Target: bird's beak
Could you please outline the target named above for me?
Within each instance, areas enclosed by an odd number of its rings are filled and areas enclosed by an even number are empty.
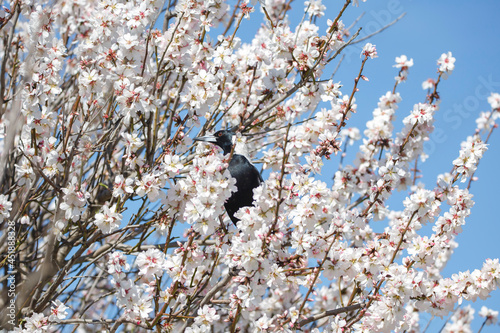
[[[197,137],[192,140],[196,141],[200,141],[207,142],[211,143],[216,144],[216,137],[209,135],[207,136]]]

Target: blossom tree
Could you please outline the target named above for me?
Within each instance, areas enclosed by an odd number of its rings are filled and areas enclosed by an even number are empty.
[[[395,58],[395,84],[381,97],[363,132],[346,124],[357,114],[356,98],[362,96],[361,86],[370,84],[363,72],[377,56],[376,46],[368,42],[362,49],[352,91],[343,89],[335,71],[345,50],[360,40],[358,32],[341,20],[345,11],[357,11],[357,1],[345,0],[336,16],[320,22],[326,7],[318,0],[295,4],[293,10],[305,10],[301,23],[290,25],[291,1],[168,0],[104,0],[30,1],[17,0],[9,2],[0,21],[1,46],[0,107],[2,137],[0,141],[0,223],[2,282],[2,326],[20,332],[100,331],[113,332],[295,332],[420,332],[422,313],[451,318],[444,330],[452,331],[470,324],[473,308],[459,308],[460,301],[483,299],[496,289],[500,276],[499,259],[488,259],[482,267],[445,277],[440,274],[457,245],[456,238],[474,206],[471,183],[500,113],[500,93],[488,97],[492,109],[479,115],[476,131],[466,137],[452,164],[429,187],[417,183],[417,161],[425,159],[424,143],[433,131],[434,114],[439,111],[439,88],[453,72],[455,59],[449,51],[438,57],[436,77],[425,82],[421,102],[404,111],[402,130],[395,131],[395,113],[402,98],[397,87],[410,77],[413,60],[405,55]],[[265,182],[254,190],[254,206],[240,209],[236,226],[231,223],[223,208],[236,186],[227,169],[228,159],[216,146],[193,143],[193,137],[229,127],[236,132],[236,147],[261,164]],[[241,27],[243,21],[263,17],[263,23],[251,39]],[[390,210],[387,203],[395,193],[404,193],[403,210]],[[485,308],[480,311],[487,325],[495,323],[498,312]],[[347,162],[347,146],[357,140],[358,153]],[[329,158],[341,156],[341,167],[333,167]],[[319,173],[334,177],[330,185],[319,179]],[[432,226],[430,236],[421,232],[424,225]]]

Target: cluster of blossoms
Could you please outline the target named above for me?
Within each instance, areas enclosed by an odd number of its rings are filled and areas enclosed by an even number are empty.
[[[400,83],[406,80],[408,76],[408,72],[409,68],[413,66],[413,59],[408,59],[406,55],[403,55],[399,57],[396,57],[396,63],[393,67],[399,68],[400,70],[397,77],[395,77],[396,83]]]
[[[64,194],[63,202],[60,204],[60,208],[65,211],[65,218],[68,219],[79,220],[81,215],[86,207],[87,203],[87,199],[91,196],[89,193],[79,187],[77,178],[73,177],[71,181],[66,188],[63,188],[62,191]]]
[[[178,215],[184,221],[193,225],[193,229],[202,235],[207,236],[212,235],[219,226],[218,216],[224,214],[224,203],[236,189],[235,185],[235,181],[230,175],[225,162],[221,154],[217,154],[217,149],[213,146],[209,155],[201,157],[195,157],[190,171],[185,178],[179,180],[168,190],[166,203],[167,211],[172,215]]]
[[[354,115],[366,78],[362,72],[378,55],[377,47],[369,42],[362,47],[359,73],[350,92],[343,91],[340,81],[331,75],[331,64],[350,42],[342,17],[319,23],[327,8],[320,0],[305,1],[306,18],[293,28],[288,20],[289,1],[241,1],[234,8],[221,0],[181,0],[165,4],[156,0],[78,0],[52,6],[19,2],[22,19],[8,47],[17,47],[21,66],[13,63],[7,77],[19,77],[22,91],[13,91],[0,130],[11,133],[17,149],[4,149],[6,133],[1,135],[0,158],[8,164],[0,198],[0,223],[19,218],[19,250],[23,255],[18,272],[25,286],[37,285],[35,293],[20,293],[17,301],[26,317],[18,321],[18,331],[35,332],[61,329],[65,324],[84,325],[87,330],[148,329],[194,332],[291,332],[297,328],[309,332],[418,332],[421,313],[448,317],[459,302],[486,298],[499,285],[500,267],[498,259],[487,259],[482,268],[445,277],[440,274],[457,245],[456,239],[475,205],[471,193],[458,182],[472,179],[500,113],[500,94],[490,95],[491,111],[479,115],[476,132],[465,141],[450,173],[440,175],[433,190],[416,183],[416,161],[427,159],[423,144],[429,139],[439,104],[438,85],[453,72],[455,60],[449,51],[438,59],[438,77],[424,82],[428,98],[407,111],[400,131],[395,133],[395,115],[402,98],[396,88],[407,80],[414,62],[405,55],[396,58],[395,86],[381,96],[364,131],[346,125]],[[237,142],[246,144],[244,153],[237,144],[233,152],[260,159],[267,179],[253,191],[254,204],[235,213],[239,221],[235,226],[226,219],[224,204],[237,187],[227,168],[231,155],[223,155],[215,145],[193,144],[192,136],[213,131],[218,127],[238,129]],[[253,18],[258,7],[266,20],[249,42],[237,37],[245,19]],[[444,330],[451,332],[469,326],[473,309],[457,310]],[[315,177],[329,170],[330,160],[340,152],[341,163],[330,184]],[[408,191],[399,212],[387,205],[395,191]],[[480,313],[490,324],[496,320],[497,313],[486,309]],[[346,155],[359,140],[359,150],[351,162]],[[427,236],[420,232],[425,224],[433,231]]]
[[[453,165],[454,165],[457,176],[461,176],[461,181],[464,182],[473,175],[477,168],[478,161],[480,160],[484,153],[487,149],[487,145],[483,142],[480,136],[475,135],[467,138],[467,140],[461,144],[460,154],[458,158],[453,161]]]
[[[471,324],[474,317],[475,310],[469,305],[458,309],[451,317],[449,322],[444,326],[442,331],[446,333],[461,332],[472,332]],[[494,325],[497,321],[498,315],[498,311],[494,311],[484,306],[480,309],[479,315],[486,318],[483,325]]]
[[[155,277],[161,277],[166,267],[165,255],[157,249],[150,249],[140,253],[137,257],[136,264],[139,269],[139,275],[142,279],[140,284],[127,277],[126,273],[128,273],[130,266],[124,254],[118,251],[111,253],[107,265],[107,271],[112,277],[111,283],[118,290],[117,297],[117,306],[124,309],[123,317],[137,322],[141,322],[149,319],[149,315],[153,310],[153,305],[154,289],[150,284],[154,281]]]
[[[109,208],[108,206],[104,205],[99,213],[96,214],[94,223],[104,234],[109,233],[113,231],[118,228],[119,228],[122,217],[122,215],[116,212],[116,206]]]
[[[68,315],[68,307],[59,300],[55,300],[57,301],[53,301],[53,305],[50,310],[50,315],[46,316],[42,313],[32,313],[30,317],[25,318],[26,322],[24,328],[17,328],[14,330],[15,332],[26,333],[43,332],[51,329],[51,325],[59,323],[62,320],[66,319]]]
[[[460,331],[471,331],[470,325],[474,317],[475,310],[469,305],[468,306],[461,308],[452,315],[449,322],[448,322],[443,329],[443,332],[450,333]]]

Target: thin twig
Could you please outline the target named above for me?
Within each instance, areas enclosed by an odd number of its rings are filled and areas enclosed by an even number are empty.
[[[380,33],[388,28],[393,25],[400,20],[406,15],[406,12],[405,12],[402,14],[397,18],[396,19],[380,29],[373,33],[363,37],[356,41],[357,42],[352,43],[352,45],[362,42]]]

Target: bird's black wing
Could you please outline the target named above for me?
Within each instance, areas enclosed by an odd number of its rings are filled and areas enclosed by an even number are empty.
[[[229,163],[228,169],[232,177],[236,178],[236,186],[238,189],[238,191],[243,190],[252,190],[258,186],[263,182],[262,177],[259,172],[253,164],[251,164],[245,156],[237,154],[233,154],[231,161]]]
[[[236,179],[236,187],[237,189],[226,202],[225,206],[229,216],[235,224],[239,220],[234,217],[234,215],[241,207],[251,206],[253,202],[253,189],[259,186],[263,181],[262,177],[254,165],[249,162],[247,158],[242,155],[237,154],[233,154],[231,161],[229,163],[228,169],[232,177]]]

